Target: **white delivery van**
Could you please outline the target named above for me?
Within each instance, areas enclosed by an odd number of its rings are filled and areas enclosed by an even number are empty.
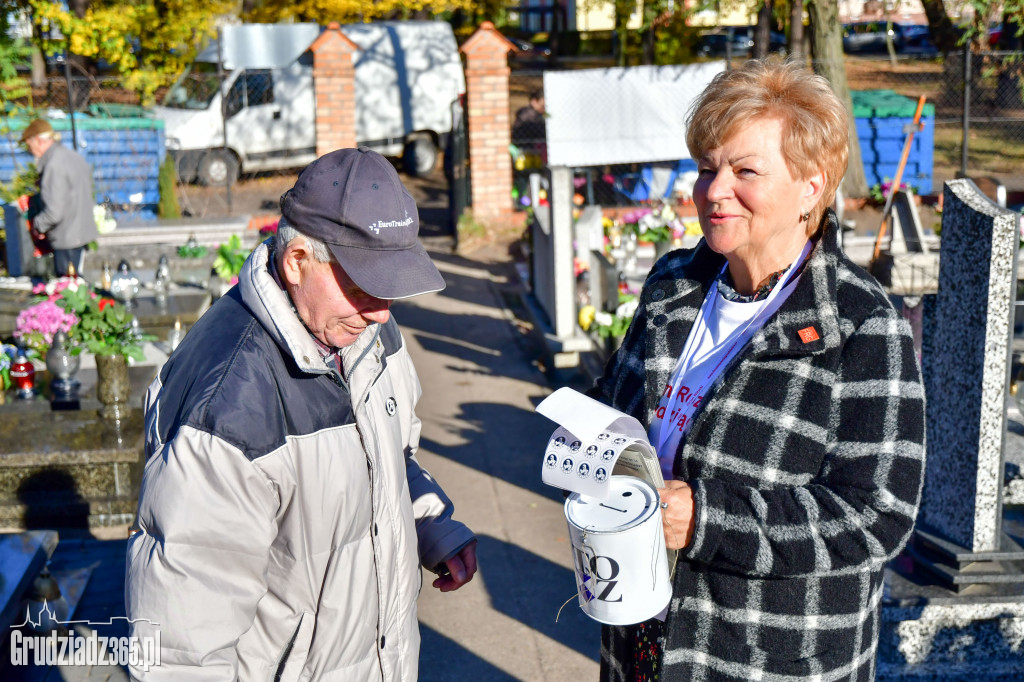
[[[251,172],[301,167],[316,159],[316,105],[313,82],[312,55],[308,48],[323,30],[317,24],[247,24],[223,27],[219,52],[224,63],[218,76],[218,45],[210,44],[167,92],[153,115],[164,121],[167,148],[182,180],[216,185],[234,181],[240,171]],[[357,142],[392,158],[400,156],[408,174],[423,174],[433,169],[452,129],[452,106],[465,92],[465,79],[454,35],[448,23],[431,21],[394,21],[341,26],[341,31],[360,48],[354,56],[356,133]]]

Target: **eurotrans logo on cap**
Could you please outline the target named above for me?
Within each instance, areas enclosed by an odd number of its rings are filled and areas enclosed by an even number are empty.
[[[380,234],[380,230],[386,228],[406,227],[413,223],[413,218],[407,215],[405,219],[401,221],[378,221],[372,224],[367,228],[376,234]]]

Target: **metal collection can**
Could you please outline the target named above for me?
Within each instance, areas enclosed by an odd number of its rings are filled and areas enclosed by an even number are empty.
[[[655,488],[645,481],[631,476],[612,476],[609,480],[609,496],[602,500],[574,493],[565,502],[565,515],[568,522],[580,607],[587,615],[602,623],[614,625],[631,625],[650,619],[665,609],[672,597],[659,497]]]

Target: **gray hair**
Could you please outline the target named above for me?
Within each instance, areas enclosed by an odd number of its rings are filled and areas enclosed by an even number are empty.
[[[277,235],[275,239],[275,246],[283,248],[296,238],[304,238],[306,246],[311,252],[314,258],[317,262],[326,263],[332,262],[334,259],[326,244],[322,241],[314,237],[303,234],[292,226],[282,217],[279,222],[278,226]]]

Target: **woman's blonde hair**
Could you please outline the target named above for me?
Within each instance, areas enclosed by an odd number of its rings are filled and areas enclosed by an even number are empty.
[[[693,158],[699,159],[710,150],[720,146],[744,126],[759,118],[776,118],[782,121],[783,133],[780,148],[790,173],[797,179],[806,179],[821,170],[826,177],[821,199],[811,211],[807,226],[808,236],[815,236],[826,208],[833,202],[835,193],[846,170],[849,152],[849,115],[845,106],[834,93],[826,79],[812,73],[798,63],[769,60],[750,60],[739,68],[719,73],[693,103],[687,117],[686,143]]]

